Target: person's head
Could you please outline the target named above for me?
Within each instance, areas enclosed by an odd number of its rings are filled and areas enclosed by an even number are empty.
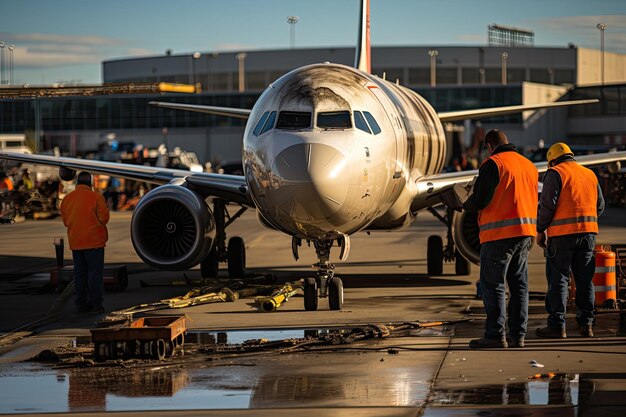
[[[567,155],[571,157],[575,156],[567,144],[561,142],[557,142],[550,147],[547,153],[547,160],[549,166],[554,166],[560,158]]]
[[[92,177],[90,173],[86,172],[81,172],[78,174],[77,181],[77,185],[86,185],[91,187],[92,183]]]
[[[502,145],[508,144],[509,142],[507,136],[502,132],[496,129],[494,129],[487,132],[485,136],[485,147],[491,155],[492,155],[496,148]]]

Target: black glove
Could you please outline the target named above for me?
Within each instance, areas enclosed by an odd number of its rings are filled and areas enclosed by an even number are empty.
[[[441,193],[441,198],[443,203],[447,206],[456,211],[461,212],[463,207],[463,206],[456,192],[452,189],[448,189]]]

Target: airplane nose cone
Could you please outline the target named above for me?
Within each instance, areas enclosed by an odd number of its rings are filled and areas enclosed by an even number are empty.
[[[334,148],[324,144],[315,143],[313,144],[299,144],[288,147],[278,154],[273,164],[272,173],[279,178],[280,187],[274,190],[276,194],[276,202],[280,209],[288,214],[297,221],[306,221],[328,218],[338,211],[344,203],[348,192],[349,184],[349,177],[347,160],[341,153]]]

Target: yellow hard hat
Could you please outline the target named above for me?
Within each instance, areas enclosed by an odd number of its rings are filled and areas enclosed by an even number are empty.
[[[548,163],[549,163],[558,158],[564,155],[569,154],[573,156],[573,153],[567,144],[559,142],[552,145],[549,149],[547,153],[547,159]]]

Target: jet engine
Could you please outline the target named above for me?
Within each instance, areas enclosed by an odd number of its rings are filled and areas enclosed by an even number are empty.
[[[179,185],[163,185],[149,192],[142,198],[134,211],[131,223],[131,237],[133,245],[137,253],[144,262],[160,269],[169,270],[183,270],[188,269],[200,263],[208,255],[215,239],[215,219],[209,207],[202,197],[193,191]]]
[[[452,230],[454,238],[454,241],[458,250],[466,259],[475,264],[479,264],[480,258],[480,247],[478,219],[478,213],[471,213],[464,211],[460,213],[455,211],[453,215]]]

